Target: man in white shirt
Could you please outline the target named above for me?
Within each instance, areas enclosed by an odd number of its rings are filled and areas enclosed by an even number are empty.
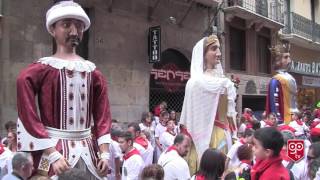
[[[254,130],[250,129],[246,129],[244,135],[244,137],[234,143],[231,148],[227,154],[226,167],[231,168],[235,168],[239,166],[241,162],[239,160],[237,154],[238,148],[242,145],[247,143],[251,144],[252,142],[252,141]]]
[[[110,155],[109,168],[109,172],[107,176],[109,180],[120,180],[121,176],[120,171],[120,159],[122,155],[122,151],[121,150],[118,142],[118,138],[121,133],[122,132],[120,127],[116,125],[111,128],[111,142],[109,146]]]
[[[12,163],[13,169],[12,173],[6,175],[1,179],[4,180],[24,180],[28,179],[31,175],[33,170],[33,160],[32,156],[28,153],[22,152],[17,152],[12,159]]]
[[[301,113],[297,112],[293,113],[291,115],[292,120],[289,124],[289,126],[295,129],[296,130],[295,133],[295,137],[299,139],[306,139],[306,132],[310,131],[309,130],[309,129],[306,125],[301,119],[302,117]]]
[[[145,166],[152,164],[153,160],[153,153],[154,149],[151,144],[149,140],[148,142],[148,139],[141,136],[141,132],[140,127],[138,123],[130,123],[128,126],[128,130],[133,136],[134,140],[133,147],[135,147],[140,153],[144,161]]]
[[[191,146],[191,139],[187,136],[183,134],[178,134],[175,139],[174,141],[174,145],[170,146],[164,153],[162,153],[158,161],[158,164],[163,168],[165,173],[164,180],[186,180],[190,179],[190,176],[189,167],[187,163],[183,158],[187,155]]]
[[[159,139],[160,143],[161,144],[164,151],[166,151],[166,149],[174,144],[174,140],[177,134],[176,135],[175,126],[175,121],[172,119],[171,119],[167,122],[166,131],[161,134]]]
[[[157,151],[155,152],[157,153],[156,158],[157,158],[156,160],[158,159],[160,155],[163,151],[164,150],[159,140],[160,137],[162,133],[166,131],[166,124],[169,119],[169,113],[166,111],[162,111],[160,114],[159,122],[156,127],[155,132],[155,139]]]
[[[289,130],[284,130],[280,132],[283,134],[284,142],[285,142],[281,152],[280,153],[281,156],[283,160],[282,159],[282,164],[288,169],[292,172],[293,175],[295,180],[305,180],[308,175],[308,167],[307,162],[303,159],[299,161],[295,162],[290,159],[287,155],[287,146],[288,140],[296,138],[294,136],[294,132],[293,132]]]
[[[133,146],[134,139],[131,133],[127,131],[120,134],[118,140],[120,147],[121,150],[124,155],[123,157],[122,176],[122,180],[137,180],[139,179],[139,175],[142,170],[144,167],[144,163],[142,158],[138,150],[135,148]]]

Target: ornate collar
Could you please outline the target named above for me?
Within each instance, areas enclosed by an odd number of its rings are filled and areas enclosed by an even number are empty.
[[[54,57],[44,57],[38,60],[38,62],[42,64],[48,65],[54,68],[58,69],[62,69],[64,68],[68,70],[73,70],[81,72],[90,72],[94,71],[96,67],[95,64],[87,60],[80,59],[78,60],[66,60]]]

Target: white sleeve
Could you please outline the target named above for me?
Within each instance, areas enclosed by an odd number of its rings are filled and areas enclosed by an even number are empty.
[[[155,137],[158,138],[160,137],[160,131],[159,126],[156,126],[155,131]]]
[[[237,142],[233,145],[232,146],[228,152],[227,155],[228,159],[229,157],[231,161],[236,155],[238,147],[237,144]]]

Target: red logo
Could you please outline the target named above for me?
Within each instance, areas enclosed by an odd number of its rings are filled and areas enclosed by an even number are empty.
[[[288,140],[287,149],[287,156],[293,160],[293,161],[297,161],[301,160],[304,156],[304,142],[303,140],[291,139],[293,140]]]

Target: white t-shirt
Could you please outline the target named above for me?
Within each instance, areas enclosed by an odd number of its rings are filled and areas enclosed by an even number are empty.
[[[174,144],[174,140],[176,136],[169,133],[169,132],[166,131],[162,133],[159,139],[159,140],[162,145],[164,151],[166,151],[166,150],[168,147],[173,145]]]
[[[135,142],[133,144],[134,147],[139,151],[144,162],[145,166],[152,164],[153,158],[153,151],[154,149],[149,141],[148,142],[148,147],[146,148],[139,144]]]
[[[242,123],[239,128],[238,131],[238,133],[244,133],[246,129],[246,125],[243,123]]]
[[[165,173],[164,174],[164,180],[186,180],[190,179],[190,174],[188,165],[186,161],[178,154],[176,150],[170,150],[172,151],[162,153],[158,161],[158,164],[163,167]]]
[[[229,151],[228,150],[227,156],[230,160],[228,166],[228,167],[232,169],[238,167],[240,164],[241,163],[239,159],[238,158],[237,154],[238,148],[242,145],[243,145],[240,141],[236,141],[232,146]]]
[[[159,138],[160,137],[162,133],[166,131],[166,126],[164,126],[160,123],[158,124],[157,125],[155,131],[155,138]]]
[[[265,121],[261,120],[260,123],[260,128],[262,128],[266,127],[266,125]]]
[[[293,175],[294,175],[294,179],[297,180],[305,180],[305,179],[308,175],[308,167],[307,162],[302,159],[302,160],[299,161],[295,163],[294,164],[291,169],[290,169]],[[289,163],[289,161],[283,160],[282,159],[282,163],[284,167],[288,167],[287,166]]]
[[[309,128],[305,125],[304,121],[302,125],[300,125],[295,121],[293,121],[289,123],[289,126],[295,129],[296,130],[295,132],[295,136],[305,135],[304,134],[306,133],[304,132],[309,130]]]
[[[111,169],[111,174],[108,174],[108,179],[113,180],[115,180],[115,158],[119,158],[119,160],[122,155],[121,149],[120,148],[119,143],[113,140],[112,139],[110,144],[109,145],[110,156],[109,167],[110,171]]]
[[[124,159],[123,165],[122,168],[122,180],[138,180],[139,178],[140,173],[144,167],[144,163],[142,158],[140,155],[136,154],[135,154],[131,156],[127,159]]]

